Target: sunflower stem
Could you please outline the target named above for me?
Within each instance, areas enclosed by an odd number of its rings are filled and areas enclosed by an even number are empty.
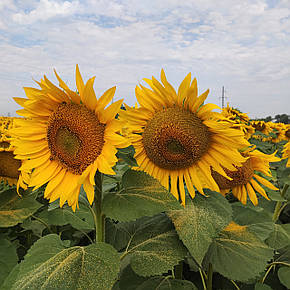
[[[204,290],[207,290],[206,284],[203,273],[202,272],[201,268],[199,268],[199,271],[203,286]]]
[[[183,278],[183,262],[180,262],[179,264],[174,267],[174,275],[176,279],[178,279],[182,280]]]
[[[278,201],[275,207],[275,208],[272,219],[275,223],[278,220],[281,213],[281,209],[280,211],[283,202],[282,201]],[[284,184],[281,194],[281,197],[284,197],[286,193],[288,188],[289,188],[289,185],[288,184]]]
[[[95,177],[95,189],[94,202],[92,208],[94,213],[93,215],[95,224],[96,236],[95,241],[98,242],[104,242],[105,237],[104,232],[105,234],[105,216],[102,212],[102,188],[103,174],[98,171],[97,170]]]
[[[213,272],[213,268],[211,263],[209,263],[208,267],[207,280],[206,282],[207,290],[212,290],[212,282]]]

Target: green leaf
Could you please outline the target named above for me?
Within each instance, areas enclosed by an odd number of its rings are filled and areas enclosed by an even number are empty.
[[[181,206],[171,193],[166,190],[158,181],[144,172],[129,170],[124,173],[122,180],[122,189],[118,192],[108,193],[104,196],[103,205],[103,210],[106,215],[112,219],[120,221],[130,221],[145,216],[152,216],[158,213],[173,209],[181,208]]]
[[[149,290],[147,289],[154,290],[198,290],[198,288],[191,282],[186,280],[182,280],[174,279],[166,277],[154,277],[146,281],[137,287],[136,290]]]
[[[276,261],[289,263],[290,265],[290,245],[287,245],[286,247],[279,249],[278,250],[278,258],[277,256]]]
[[[144,282],[149,279],[146,277],[138,276],[132,269],[130,265],[126,266],[128,267],[125,267],[121,274],[121,276],[119,280],[119,286],[120,290],[136,290],[137,287]]]
[[[286,167],[281,173],[281,175],[280,180],[287,184],[290,184],[290,167]]]
[[[147,278],[139,276],[132,270],[130,266],[127,266],[123,271],[120,278],[119,283],[119,289],[122,290],[160,290],[160,289],[165,290],[198,290],[191,282],[184,280],[180,280],[174,279],[168,276],[158,276]]]
[[[130,236],[128,232],[124,228],[122,223],[115,223],[111,220],[110,219],[106,219],[105,232],[105,236],[106,242],[110,244],[118,251],[124,250],[126,247],[130,238]]]
[[[170,211],[168,214],[172,221],[180,238],[196,261],[200,264],[209,247],[213,238],[218,236],[219,232],[227,225],[228,225],[232,218],[232,212],[231,207],[227,200],[222,195],[218,193],[208,191],[210,196],[207,198],[200,195],[196,196],[193,200],[186,204],[184,209]]]
[[[255,286],[255,290],[272,290],[272,289],[269,285],[260,283],[256,283]]]
[[[283,197],[282,197],[279,191],[275,191],[270,189],[267,189],[265,186],[264,189],[265,189],[268,196],[272,201],[288,201]]]
[[[4,283],[2,284],[0,289],[3,290],[9,290],[13,289],[11,287],[16,281],[18,277],[20,269],[20,264],[16,264],[15,266],[9,274],[4,281]]]
[[[32,220],[31,218],[27,218],[29,219],[24,220],[21,226],[24,230],[31,230],[36,236],[41,237],[42,235],[43,230],[47,227],[46,226],[37,220]]]
[[[130,236],[130,240],[126,250],[123,254],[122,259],[126,256],[130,259],[132,269],[139,275],[144,276],[150,276],[163,274],[170,270],[182,260],[183,260],[187,252],[186,249],[179,239],[177,234],[171,222],[165,214],[161,214],[153,217],[145,217],[131,223],[123,224],[124,231],[128,232]]]
[[[30,249],[21,264],[17,280],[12,287],[12,289],[98,289],[102,290],[107,289],[111,289],[117,278],[120,265],[119,255],[114,248],[107,244],[103,243],[98,243],[83,247],[78,246],[69,248],[65,247],[59,236],[52,234],[39,239]]]
[[[16,247],[8,240],[1,238],[0,239],[0,285],[1,285],[10,272],[17,263],[18,261],[18,257],[16,251]]]
[[[57,225],[62,226],[68,224],[69,224],[76,229],[81,230],[93,230],[94,228],[94,223],[92,215],[89,209],[89,208],[82,204],[80,204],[80,208],[76,210],[76,212],[72,211],[71,207],[67,206],[62,208],[57,208],[53,210],[47,211],[43,211],[37,216],[46,223],[50,225]]]
[[[117,156],[119,159],[123,159],[128,165],[133,166],[138,166],[138,165],[134,157],[134,148],[132,145],[126,148],[118,149]]]
[[[237,202],[233,204],[232,203],[233,214],[233,218],[235,222],[241,225],[247,225],[261,223],[268,222],[272,221],[272,218],[271,213],[258,206],[256,207],[249,205],[246,206],[238,202]]]
[[[32,194],[21,197],[17,195],[16,189],[13,188],[0,193],[0,227],[9,227],[14,226],[21,222],[38,210],[42,205],[35,200],[35,195]]]
[[[270,234],[274,229],[274,225],[271,214],[266,210],[260,207],[245,206],[239,203],[235,203],[232,205],[233,211],[233,219],[237,224],[242,225],[246,225],[247,229],[259,237],[263,241],[268,238]]]
[[[278,276],[281,283],[288,289],[290,289],[290,267],[283,267],[279,268],[278,272]]]
[[[266,242],[266,244],[275,249],[279,249],[284,247],[290,244],[290,224],[275,224],[274,227],[274,231],[272,232],[271,233],[265,242]]]
[[[264,271],[268,261],[273,257],[273,250],[271,249],[245,227],[238,227],[231,229],[227,228],[221,232],[220,236],[214,240],[210,246],[205,258],[204,263],[205,268],[210,262],[213,266],[213,269],[229,279],[247,282],[246,281],[257,277],[260,273]]]

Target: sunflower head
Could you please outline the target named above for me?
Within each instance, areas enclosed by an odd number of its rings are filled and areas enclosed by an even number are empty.
[[[224,169],[227,174],[231,179],[226,178],[218,173],[216,171],[212,170],[212,175],[221,190],[225,190],[233,188],[240,185],[244,185],[248,183],[252,178],[254,174],[253,165],[252,167],[251,159],[249,158],[243,163],[241,167],[235,166],[237,170],[233,171],[227,170],[229,169]]]
[[[18,118],[10,117],[0,117],[1,122],[0,133],[0,180],[10,185],[17,185],[18,190],[20,186],[26,189],[27,187],[25,183],[24,180],[25,179],[27,183],[27,180],[22,173],[21,175],[19,169],[23,163],[19,160],[15,159],[14,147],[11,143],[12,138],[11,137],[10,130],[15,127],[15,120]]]
[[[286,164],[286,167],[290,167],[290,141],[289,141],[284,145],[283,149],[282,153],[283,151],[282,159],[287,159],[288,157],[288,160]]]
[[[212,175],[219,187],[221,192],[224,194],[228,193],[231,190],[234,196],[238,199],[244,204],[246,204],[248,196],[254,205],[258,205],[258,200],[256,194],[258,192],[267,199],[269,199],[265,191],[259,184],[260,183],[265,186],[273,190],[279,190],[273,184],[263,177],[257,174],[263,174],[269,177],[272,177],[269,164],[271,162],[277,162],[281,160],[277,157],[274,156],[276,152],[270,155],[265,154],[257,150],[253,147],[246,150],[242,153],[248,159],[240,166],[234,166],[238,169],[235,171],[230,171],[227,169],[225,169],[227,175],[231,177],[231,180],[228,180],[219,174],[219,173],[212,170]]]
[[[222,113],[223,115],[231,120],[235,121],[235,123],[241,123],[248,124],[250,119],[249,120],[249,116],[245,113],[243,113],[239,110],[235,108],[229,106],[229,102],[227,105],[227,107],[222,108]]]
[[[170,190],[175,197],[185,204],[185,184],[191,197],[195,197],[195,189],[203,194],[203,187],[218,191],[218,187],[211,175],[211,166],[228,178],[223,168],[235,170],[234,164],[241,165],[246,159],[238,152],[239,148],[250,145],[245,139],[241,131],[233,129],[227,118],[217,112],[211,111],[220,108],[213,104],[204,104],[209,92],[209,89],[198,97],[197,81],[191,78],[191,74],[187,75],[180,85],[177,92],[167,80],[163,69],[161,75],[161,84],[156,78],[144,79],[151,88],[141,85],[136,87],[135,93],[140,107],[128,108],[120,113],[120,117],[131,129],[128,135],[135,149],[135,158],[139,166],[137,170],[143,170],[160,181],[163,186]]]
[[[85,84],[77,66],[76,71],[76,85],[78,93],[70,89],[55,72],[60,88],[56,86],[45,77],[38,84],[41,89],[29,88],[24,88],[27,98],[15,98],[16,102],[24,108],[17,113],[28,119],[18,121],[19,128],[12,130],[14,138],[13,144],[16,148],[16,157],[24,161],[20,171],[32,171],[29,186],[37,188],[47,183],[44,194],[51,202],[59,198],[61,207],[66,201],[75,210],[78,203],[79,190],[82,185],[87,194],[89,202],[93,203],[94,193],[94,178],[96,171],[107,174],[114,174],[112,168],[117,161],[116,154],[118,148],[128,147],[129,142],[119,134],[122,125],[116,118],[123,100],[117,101],[108,106],[115,94],[115,86],[107,91],[97,100],[93,87],[95,77],[90,78]]]
[[[290,124],[287,124],[284,132],[285,136],[285,140],[289,141],[290,139]]]

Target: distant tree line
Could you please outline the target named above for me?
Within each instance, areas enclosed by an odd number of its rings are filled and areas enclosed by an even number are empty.
[[[284,114],[277,114],[279,115],[275,115],[274,119],[272,116],[268,116],[265,118],[260,118],[255,120],[259,120],[267,122],[272,122],[270,121],[277,123],[281,123],[290,124],[290,115]]]

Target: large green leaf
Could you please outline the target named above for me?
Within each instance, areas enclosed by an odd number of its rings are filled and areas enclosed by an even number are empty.
[[[127,266],[122,272],[121,276],[119,280],[118,285],[120,290],[174,290],[198,290],[191,282],[184,280],[178,280],[168,276],[164,276],[144,277],[139,276],[132,270],[130,266]]]
[[[260,207],[256,207],[248,205],[249,206],[245,206],[238,202],[232,205],[233,211],[233,219],[237,224],[242,225],[246,225],[249,231],[253,232],[256,235],[263,241],[268,238],[270,234],[274,229],[274,224],[272,220],[272,216],[270,212]]]
[[[288,289],[290,289],[290,267],[281,267],[278,271],[278,276],[281,283]]]
[[[113,221],[107,218],[106,220],[105,231],[105,238],[106,242],[112,245],[117,251],[121,251],[125,249],[130,239],[130,235],[126,230],[123,225],[123,223],[116,223]]]
[[[280,180],[281,180],[285,183],[290,185],[290,167],[286,167],[281,173]]]
[[[31,194],[21,197],[18,196],[15,188],[13,188],[0,193],[0,227],[9,227],[14,226],[21,222],[38,210],[42,205],[35,200],[35,195]]]
[[[276,261],[289,263],[290,265],[290,245],[285,246],[287,247],[282,248],[277,251],[278,253],[278,257],[277,255]]]
[[[258,283],[256,283],[255,286],[255,290],[272,290],[272,289],[269,285]]]
[[[59,236],[52,234],[42,238],[35,243],[28,252],[20,266],[19,272],[17,277],[17,281],[12,285],[11,289],[98,289],[102,290],[111,288],[116,280],[118,275],[120,264],[119,254],[110,245],[103,243],[98,243],[83,247],[78,246],[69,248],[65,247]]]
[[[16,248],[9,240],[2,238],[0,238],[0,287],[3,282],[5,278],[9,275],[9,273],[17,263],[18,261],[18,257],[16,252]]]
[[[134,155],[135,151],[133,146],[132,145],[126,148],[118,149],[117,156],[118,158],[123,160],[128,164],[131,166],[138,166],[138,165],[134,157]]]
[[[269,236],[266,240],[266,244],[275,249],[279,249],[284,247],[288,245],[290,245],[290,224],[275,224],[274,226],[274,230]]]
[[[106,215],[107,216],[115,220],[122,221],[130,221],[145,216],[152,216],[158,213],[169,210],[181,208],[181,206],[171,193],[166,190],[158,181],[144,172],[129,170],[124,173],[122,180],[122,189],[117,192],[109,192],[104,196],[103,205],[103,210]]]
[[[153,217],[145,217],[140,219],[135,222],[128,223],[123,225],[123,229],[131,236],[125,252],[123,253],[123,257],[127,256],[130,260],[132,269],[139,275],[144,276],[150,276],[162,274],[170,270],[182,260],[183,260],[187,252],[186,249],[180,240],[171,222],[165,214],[160,214]]]
[[[93,230],[94,228],[94,223],[92,215],[88,207],[82,204],[80,204],[80,208],[76,210],[76,212],[72,211],[71,207],[67,206],[66,206],[62,208],[57,208],[53,210],[48,211],[46,210],[41,212],[38,216],[38,218],[39,218],[45,222],[50,225],[57,225],[61,226],[64,225],[69,224],[76,229],[81,230]]]
[[[12,285],[15,283],[18,277],[20,269],[20,264],[17,264],[12,270],[6,278],[0,288],[2,290],[11,290]]]
[[[138,290],[174,290],[198,290],[198,289],[191,281],[175,279],[163,277],[153,277],[144,282],[135,289]]]
[[[228,225],[232,218],[232,212],[231,207],[227,200],[220,194],[207,191],[210,196],[207,198],[200,195],[196,196],[193,201],[189,201],[183,209],[170,211],[168,214],[173,222],[179,236],[191,254],[198,263],[201,263],[203,258],[207,251],[209,246],[211,243],[213,238],[218,236],[219,232],[227,225]]]
[[[263,272],[269,260],[273,257],[273,250],[265,244],[254,234],[247,230],[246,226],[242,227],[237,226],[237,227],[230,230],[227,228],[221,232],[219,237],[214,240],[210,246],[204,260],[204,264],[205,268],[210,262],[213,266],[213,269],[229,279],[243,281],[247,281],[258,276],[262,272]]]
[[[33,220],[30,218],[25,219],[21,225],[21,227],[25,230],[31,230],[34,234],[35,235],[39,237],[42,237],[42,233],[46,226],[38,220]]]
[[[136,290],[137,287],[141,284],[148,280],[148,277],[146,277],[138,276],[132,269],[130,265],[128,265],[128,266],[124,268],[118,281],[120,290]]]

